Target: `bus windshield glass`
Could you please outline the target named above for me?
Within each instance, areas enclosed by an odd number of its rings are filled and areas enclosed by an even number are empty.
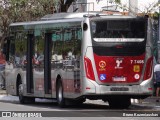
[[[118,20],[92,20],[91,23],[91,29],[93,40],[97,42],[140,42],[144,41],[145,35],[145,23],[146,23],[144,19],[123,19],[125,20],[120,19]]]

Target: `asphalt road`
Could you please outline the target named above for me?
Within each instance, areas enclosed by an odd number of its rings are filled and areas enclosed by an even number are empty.
[[[7,117],[7,120],[8,120],[7,114],[11,115],[13,117],[8,119],[16,119],[14,120],[23,119],[20,117],[30,117],[30,119],[34,120],[34,119],[38,120],[42,119],[63,120],[84,120],[82,119],[89,120],[111,120],[109,119],[116,120],[144,120],[145,117],[145,120],[159,120],[160,114],[160,103],[156,103],[154,97],[145,100],[140,103],[141,104],[136,103],[132,103],[132,105],[127,109],[110,109],[108,104],[101,101],[91,101],[87,100],[83,105],[73,106],[69,106],[65,108],[59,108],[56,102],[38,99],[36,99],[37,102],[33,104],[27,104],[23,105],[19,104],[18,99],[17,97],[11,97],[11,99],[2,99],[2,97],[1,96],[0,105],[0,119],[5,119],[1,117]],[[158,115],[158,117],[147,117],[147,115],[155,116]],[[36,117],[41,117],[42,115],[42,118],[33,118]],[[22,118],[25,119],[27,118]]]

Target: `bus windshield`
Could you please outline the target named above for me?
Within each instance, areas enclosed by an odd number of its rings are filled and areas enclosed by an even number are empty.
[[[96,19],[98,20],[92,20],[91,23],[91,29],[93,40],[97,42],[128,42],[140,42],[144,41],[145,35],[145,23],[144,19],[127,19],[121,20],[123,19],[115,20],[116,19],[110,20],[100,20]]]

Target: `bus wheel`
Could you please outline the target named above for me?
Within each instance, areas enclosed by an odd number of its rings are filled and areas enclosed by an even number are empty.
[[[57,101],[59,106],[61,107],[65,107],[65,100],[63,96],[63,91],[62,82],[60,80],[57,85],[57,88],[56,93],[57,91],[56,95]]]
[[[126,98],[122,99],[112,99],[108,100],[110,108],[117,109],[124,109],[128,108],[131,104],[131,102],[129,98]]]
[[[19,84],[18,89],[19,101],[22,105],[23,104],[25,103],[25,97],[23,95],[23,85],[21,84]]]
[[[23,96],[23,85],[21,84],[19,84],[18,89],[19,101],[21,104],[30,103],[35,103],[35,98],[33,97],[29,97]]]

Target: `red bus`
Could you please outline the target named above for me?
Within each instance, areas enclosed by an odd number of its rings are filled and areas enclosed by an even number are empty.
[[[57,99],[59,106],[64,107],[67,101],[75,101],[78,103],[82,103],[87,99],[95,100],[100,99],[109,102],[110,107],[115,107],[126,108],[131,105],[130,98],[143,99],[152,95],[152,88],[153,68],[152,70],[153,59],[152,48],[153,50],[152,39],[152,26],[151,19],[146,17],[139,17],[116,15],[104,15],[97,13],[61,13],[44,16],[41,21],[38,21],[15,23],[10,24],[10,38],[7,43],[8,48],[7,61],[5,72],[6,86],[7,92],[10,94],[19,96],[20,103],[24,103],[27,101],[33,101],[37,98],[44,98]]]

